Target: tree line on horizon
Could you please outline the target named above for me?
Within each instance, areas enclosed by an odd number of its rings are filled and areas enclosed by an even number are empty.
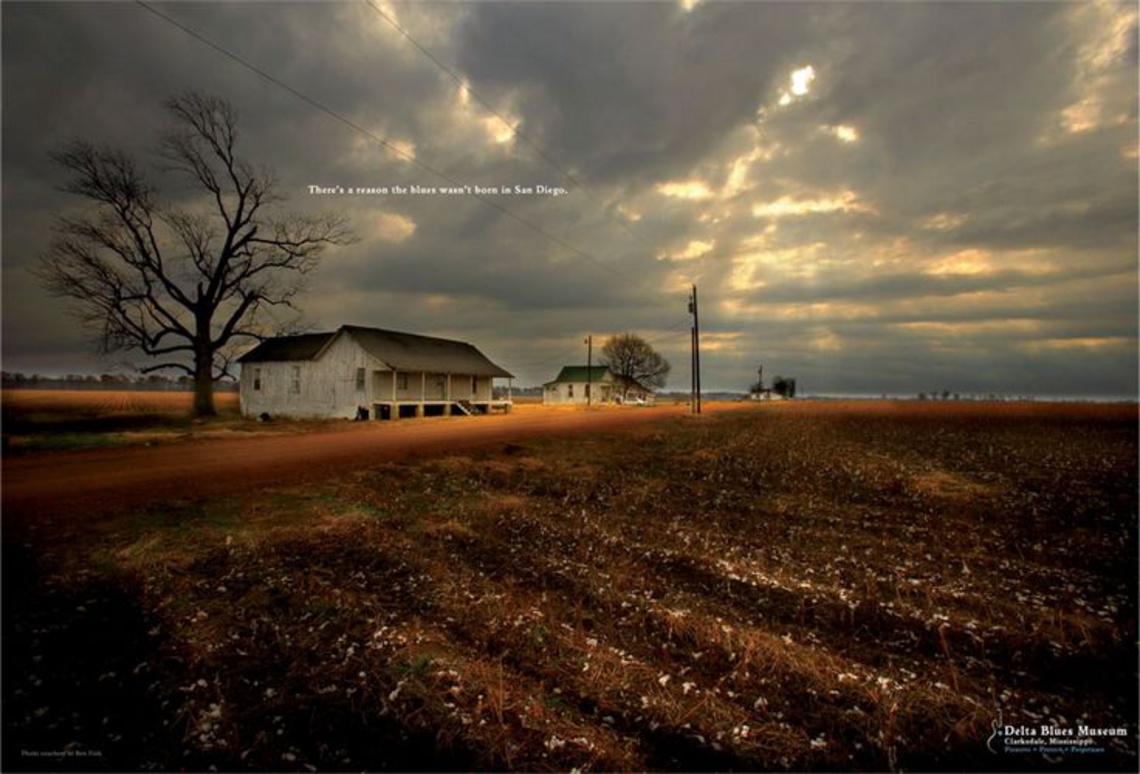
[[[20,372],[2,371],[0,375],[0,382],[6,388],[46,388],[55,387],[93,389],[99,388],[112,389],[145,389],[194,390],[194,379],[188,375],[172,376],[156,373],[135,375],[122,373],[82,374],[69,373],[61,376],[34,374],[27,374]],[[237,382],[221,382],[215,385],[215,389],[226,391],[237,388]]]

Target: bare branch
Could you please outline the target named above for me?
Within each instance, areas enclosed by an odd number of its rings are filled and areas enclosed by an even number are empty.
[[[664,385],[672,366],[643,339],[634,333],[624,333],[612,337],[603,345],[600,360],[601,364],[609,367],[622,380],[622,390],[623,396],[632,384],[660,387]]]
[[[215,363],[227,371],[227,346],[233,339],[259,335],[255,319],[262,308],[291,307],[306,274],[314,269],[327,247],[350,244],[355,238],[342,218],[283,215],[273,211],[282,200],[275,191],[273,176],[237,156],[237,113],[230,104],[219,98],[192,93],[173,98],[167,105],[177,127],[162,138],[159,148],[164,170],[175,173],[206,192],[213,201],[212,213],[159,208],[157,194],[128,155],[81,141],[71,142],[51,157],[72,175],[62,189],[92,202],[93,211],[84,216],[57,220],[57,238],[35,272],[52,294],[73,300],[79,321],[97,331],[102,350],[135,350],[149,356],[188,355],[178,367],[196,376],[198,412],[213,412],[209,390]]]
[[[138,368],[139,372],[143,374],[150,373],[160,370],[167,369],[174,369],[183,371],[191,376],[195,375],[194,370],[190,367],[183,363],[175,362],[166,362]]]

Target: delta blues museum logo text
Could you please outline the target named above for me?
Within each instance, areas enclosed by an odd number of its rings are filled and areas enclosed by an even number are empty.
[[[1049,756],[1096,755],[1106,753],[1111,740],[1127,737],[1129,731],[1123,727],[1100,727],[1090,724],[1061,725],[1043,724],[1032,726],[1004,723],[1001,712],[991,724],[992,732],[986,742],[987,747],[993,754],[1035,754]]]

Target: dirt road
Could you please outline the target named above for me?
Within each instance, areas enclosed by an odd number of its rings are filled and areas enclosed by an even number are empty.
[[[530,408],[508,415],[401,421],[397,423],[346,424],[343,429],[306,434],[235,439],[196,440],[159,446],[51,453],[3,460],[2,516],[7,527],[26,517],[49,518],[78,510],[87,515],[115,507],[141,505],[155,501],[223,495],[252,488],[313,480],[377,463],[411,456],[461,450],[516,441],[537,435],[567,434],[604,429],[618,430],[687,414],[686,406],[660,406],[647,409],[553,410]],[[706,411],[714,412],[741,408],[743,404],[707,404]]]

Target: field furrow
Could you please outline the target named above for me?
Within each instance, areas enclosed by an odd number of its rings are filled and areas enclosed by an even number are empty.
[[[56,539],[39,561],[41,605],[14,621],[28,627],[91,583],[92,573],[136,604],[152,632],[124,678],[153,704],[151,741],[134,759],[158,768],[282,769],[759,770],[1134,769],[1137,702],[1130,674],[1136,637],[1136,442],[1134,409],[1099,414],[933,415],[926,406],[914,413],[755,411],[697,421],[669,420],[642,430],[524,441],[467,453],[372,464],[315,486],[254,490],[240,497],[131,510],[80,549],[77,532]],[[1124,736],[1097,736],[1098,753],[1048,760],[993,747],[996,724],[1121,729]],[[39,686],[21,677],[8,729],[52,735],[46,720],[65,725]],[[37,661],[36,677],[54,665]]]

